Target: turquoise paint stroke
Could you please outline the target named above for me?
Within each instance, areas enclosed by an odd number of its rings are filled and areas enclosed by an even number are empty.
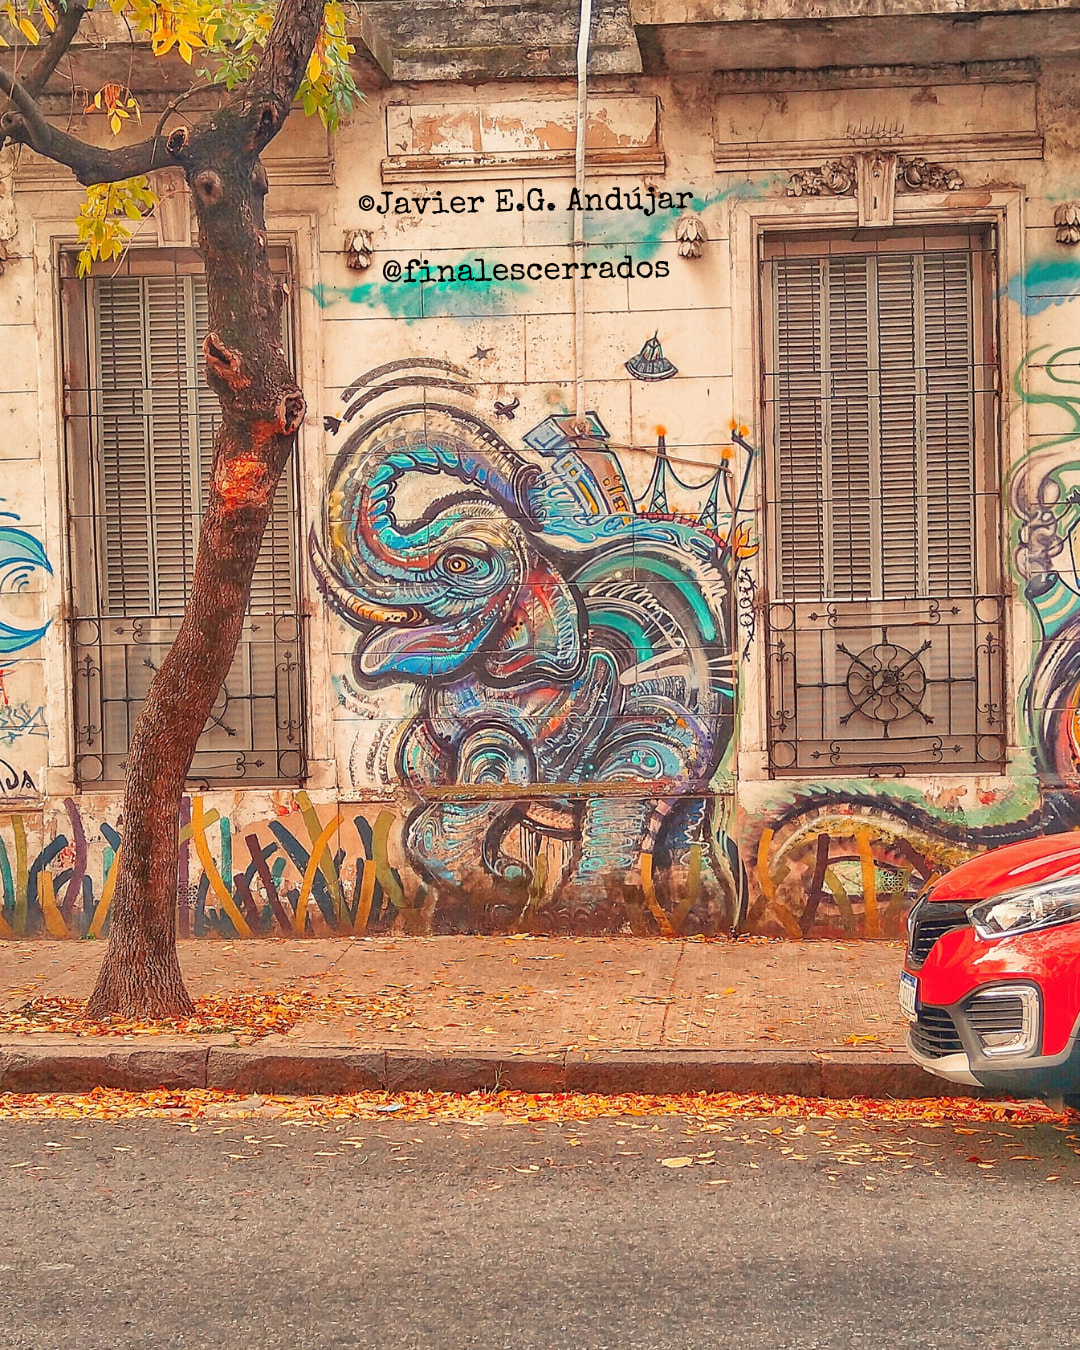
[[[308,289],[320,308],[324,310],[342,303],[374,309],[382,309],[391,317],[412,320],[422,318],[420,297],[418,287],[370,283],[349,287],[330,286],[320,283]]]
[[[1032,317],[1052,307],[1066,303],[1080,294],[1080,259],[1071,255],[1063,257],[1054,256],[1031,259],[1024,271],[1011,277],[1006,289],[1009,299],[1018,305],[1025,317]]]
[[[341,303],[386,311],[387,315],[410,322],[427,317],[460,317],[485,316],[512,311],[514,298],[529,294],[531,287],[519,281],[469,280],[444,282],[418,280],[413,282],[369,283],[352,287],[337,287],[320,284],[309,289],[320,308],[327,309]],[[487,270],[502,260],[503,249],[493,247],[489,255],[480,248],[470,255],[441,263],[455,270],[464,265],[475,268],[478,259],[484,258]],[[435,273],[436,265],[433,261],[429,264]]]

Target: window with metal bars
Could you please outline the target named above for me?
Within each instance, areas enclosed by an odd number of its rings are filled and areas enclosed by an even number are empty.
[[[768,444],[767,489],[771,600],[768,630],[770,761],[774,774],[836,772],[899,775],[914,769],[1000,768],[1006,745],[1002,688],[1002,603],[999,564],[992,241],[983,231],[960,236],[927,230],[914,235],[769,237],[764,245],[764,402]]]
[[[62,268],[69,515],[73,609],[76,770],[79,787],[118,784],[123,780],[129,737],[151,681],[179,627],[192,582],[198,535],[206,500],[219,404],[206,383],[202,347],[208,324],[206,284],[195,255],[179,250],[169,254],[132,254],[120,271],[78,279]],[[297,598],[295,476],[291,467],[281,479],[254,576],[248,611],[234,662],[198,744],[189,776],[193,781],[215,784],[297,782],[305,774],[301,624]]]

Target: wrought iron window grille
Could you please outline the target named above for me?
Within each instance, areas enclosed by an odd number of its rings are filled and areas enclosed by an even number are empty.
[[[931,598],[885,601],[776,603],[770,604],[767,647],[771,769],[777,774],[819,774],[823,771],[894,777],[922,770],[999,771],[1007,751],[1004,703],[1003,596],[981,596],[955,600]]]

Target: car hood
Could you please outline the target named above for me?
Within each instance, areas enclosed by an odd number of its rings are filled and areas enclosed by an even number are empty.
[[[1046,836],[998,848],[977,856],[951,871],[936,884],[927,898],[933,902],[966,900],[973,902],[1025,886],[1080,873],[1080,830]]]

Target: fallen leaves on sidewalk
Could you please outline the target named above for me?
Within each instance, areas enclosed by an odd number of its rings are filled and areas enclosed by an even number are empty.
[[[285,1034],[302,1019],[337,1021],[347,1018],[404,1018],[413,1016],[413,1008],[402,991],[380,992],[367,996],[321,994],[308,990],[287,990],[267,993],[251,993],[197,998],[195,1017],[150,1023],[118,1020],[103,1022],[87,1018],[84,1001],[63,997],[40,997],[29,1001],[15,1011],[0,1013],[0,1035],[39,1033],[62,1033],[87,1036],[238,1033],[257,1038],[270,1034]]]
[[[370,1092],[339,1096],[307,1097],[276,1095],[245,1096],[202,1089],[136,1092],[99,1088],[85,1094],[0,1093],[0,1118],[116,1119],[150,1117],[191,1120],[266,1117],[303,1122],[351,1119],[379,1119],[392,1112],[399,1119],[444,1119],[489,1125],[588,1120],[618,1117],[690,1117],[698,1120],[779,1118],[872,1121],[906,1121],[928,1125],[954,1122],[1024,1124],[1062,1123],[1075,1121],[1075,1112],[1056,1113],[1043,1103],[944,1098],[893,1100],[856,1098],[844,1100],[758,1094],[610,1095],[559,1093],[533,1095],[514,1091],[477,1092],[466,1095],[436,1092],[395,1094]],[[867,1151],[870,1146],[848,1144],[840,1155],[846,1158]]]

